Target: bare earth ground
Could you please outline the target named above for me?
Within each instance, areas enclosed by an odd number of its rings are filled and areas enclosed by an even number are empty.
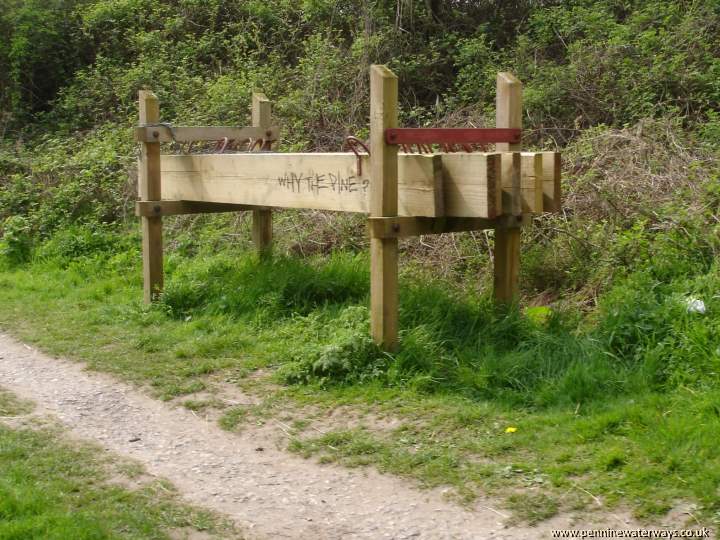
[[[38,411],[57,417],[74,436],[100,443],[106,450],[140,461],[150,474],[167,478],[178,488],[188,502],[224,513],[244,530],[246,538],[341,539],[527,539],[550,538],[551,529],[572,528],[625,528],[639,526],[625,514],[592,514],[580,520],[560,515],[535,527],[517,526],[492,500],[480,500],[469,510],[444,499],[441,490],[417,490],[409,481],[379,474],[373,470],[349,470],[330,465],[320,465],[276,449],[267,434],[250,426],[240,434],[230,434],[184,409],[163,404],[106,375],[85,371],[81,364],[51,357],[0,333],[0,386],[38,404]]]

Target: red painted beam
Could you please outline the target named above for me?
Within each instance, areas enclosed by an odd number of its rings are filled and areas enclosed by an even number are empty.
[[[391,128],[385,130],[385,139],[387,144],[461,144],[520,143],[521,130],[512,128]]]

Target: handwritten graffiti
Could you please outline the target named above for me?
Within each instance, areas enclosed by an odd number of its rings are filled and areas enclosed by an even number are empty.
[[[308,192],[317,195],[321,195],[324,190],[341,194],[359,192],[357,191],[366,192],[369,186],[369,179],[358,178],[354,175],[344,176],[339,172],[335,173],[302,173],[287,172],[277,178],[278,185],[287,189],[295,193]]]

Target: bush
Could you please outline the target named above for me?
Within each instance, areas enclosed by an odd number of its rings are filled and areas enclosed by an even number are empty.
[[[300,384],[317,383],[321,385],[362,383],[383,378],[391,359],[373,343],[369,335],[369,314],[366,308],[351,306],[342,310],[334,321],[329,344],[322,344],[309,342],[291,354],[287,361],[278,371],[278,376],[285,382],[291,384]]]
[[[78,259],[97,256],[107,258],[113,254],[131,251],[139,239],[116,226],[103,224],[91,226],[73,225],[58,231],[48,240],[40,245],[36,252],[36,257],[40,260],[53,262],[63,267]]]
[[[10,265],[16,265],[27,262],[30,258],[32,247],[32,237],[29,222],[24,216],[11,216],[5,219],[3,226],[3,233],[2,240],[0,244],[0,253]]]

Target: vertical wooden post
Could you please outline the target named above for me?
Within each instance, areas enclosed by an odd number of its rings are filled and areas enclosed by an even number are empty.
[[[272,210],[253,210],[252,237],[258,253],[261,257],[269,256],[272,242]],[[271,127],[271,103],[264,93],[254,92],[252,96],[252,126],[267,127]]]
[[[144,302],[149,303],[157,299],[163,287],[163,256],[162,233],[162,217],[141,217],[142,231],[143,276],[144,284]],[[160,142],[142,142],[139,169],[139,195],[141,200],[146,201],[161,200]],[[158,98],[151,91],[141,90],[139,94],[139,125],[158,123],[160,119]]]
[[[398,216],[398,179],[397,146],[385,144],[385,129],[397,127],[398,117],[398,81],[396,75],[384,65],[372,65],[370,72],[370,171],[371,175],[370,194],[370,215],[374,217],[381,216]],[[371,331],[374,341],[388,351],[396,350],[398,343],[398,238],[376,238],[371,236]]]
[[[494,292],[496,303],[510,303],[516,300],[519,295],[520,236],[520,227],[495,227],[494,279]],[[496,128],[522,128],[522,86],[519,80],[509,72],[500,72],[497,76],[496,117]],[[497,143],[496,150],[500,152],[520,152],[521,144]],[[519,170],[512,173],[519,175]]]

